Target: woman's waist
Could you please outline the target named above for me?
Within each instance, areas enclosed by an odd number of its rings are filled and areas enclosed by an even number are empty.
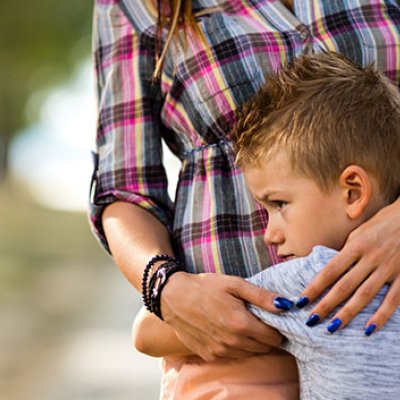
[[[177,140],[176,139],[172,140],[165,140],[172,153],[183,162],[193,160],[191,159],[206,158],[221,155],[230,155],[233,161],[234,159],[233,143],[227,138],[213,138],[209,141],[203,140],[192,140],[186,137],[185,139]]]

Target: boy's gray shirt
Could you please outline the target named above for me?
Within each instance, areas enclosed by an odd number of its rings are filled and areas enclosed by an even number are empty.
[[[326,329],[329,319],[334,316],[334,311],[325,322],[311,328],[304,324],[313,306],[308,306],[301,310],[295,307],[277,316],[250,304],[249,309],[262,321],[278,330],[287,338],[281,347],[296,358],[300,375],[301,399],[324,400],[377,400],[400,400],[400,312],[396,311],[392,317],[382,329],[368,337],[364,335],[365,324],[380,305],[388,289],[387,284],[369,304],[344,329],[331,334]],[[295,302],[304,288],[337,252],[334,250],[319,246],[314,248],[309,256],[292,260],[270,267],[248,279],[253,284],[275,292]]]

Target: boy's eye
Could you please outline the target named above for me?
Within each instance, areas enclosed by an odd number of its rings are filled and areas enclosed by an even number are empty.
[[[271,203],[275,208],[279,209],[283,208],[286,204],[287,206],[287,202],[279,200],[272,200]]]

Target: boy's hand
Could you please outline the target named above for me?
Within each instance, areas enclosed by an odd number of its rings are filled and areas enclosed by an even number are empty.
[[[382,209],[374,216],[351,233],[344,247],[339,254],[330,261],[311,283],[306,288],[301,295],[307,297],[311,303],[330,285],[335,284],[318,304],[313,308],[309,315],[317,314],[322,320],[343,301],[349,299],[346,303],[331,320],[339,319],[340,328],[342,328],[369,303],[386,283],[390,283],[391,285],[380,307],[366,323],[366,334],[370,334],[384,325],[400,304],[400,199],[392,204]]]
[[[251,314],[245,306],[245,302],[249,302],[265,309],[276,313],[277,309],[273,305],[275,294],[255,286],[238,277],[210,273],[196,274],[179,273],[172,276],[162,292],[161,301],[161,310],[165,321],[174,328],[177,335],[184,345],[203,359],[208,362],[221,358],[240,358],[268,352],[271,346],[277,347],[281,342],[283,337],[274,329],[264,324]]]

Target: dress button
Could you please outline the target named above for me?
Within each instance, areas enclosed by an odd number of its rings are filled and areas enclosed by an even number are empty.
[[[303,41],[310,37],[310,33],[308,27],[304,25],[299,25],[297,29],[300,37]]]

